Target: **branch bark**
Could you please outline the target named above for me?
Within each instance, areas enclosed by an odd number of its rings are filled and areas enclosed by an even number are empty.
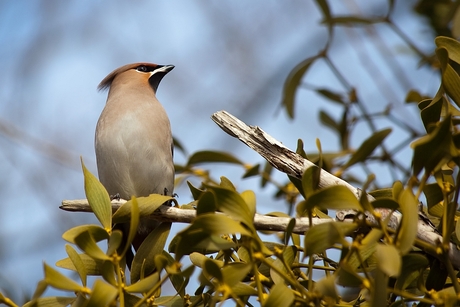
[[[249,126],[224,110],[212,114],[212,120],[228,134],[238,139],[262,156],[273,166],[280,171],[294,177],[301,178],[305,170],[314,164],[289,149],[269,135],[257,126]],[[157,220],[168,222],[174,222],[191,223],[195,217],[195,210],[187,210],[166,206],[162,206],[150,217]],[[285,231],[291,218],[273,217],[256,214],[253,222],[257,230]],[[418,228],[417,239],[436,247],[443,239],[426,218],[420,215],[418,219]],[[361,194],[361,190],[354,187],[347,182],[321,169],[319,187],[323,188],[335,185],[341,185],[346,187],[359,198]],[[356,214],[356,211],[337,211],[335,219],[327,219],[313,218],[312,226],[335,221],[346,222],[351,221]],[[90,212],[91,208],[86,200],[64,200],[60,208],[64,210]],[[460,268],[460,251],[450,242],[449,257],[454,267]],[[303,234],[311,227],[307,218],[296,218],[295,233]],[[400,212],[393,212],[388,227],[396,230],[401,220]],[[125,200],[112,201],[112,207],[115,212]],[[372,225],[377,225],[373,217],[368,215],[367,220]],[[440,257],[431,250],[426,251],[436,257]],[[380,211],[384,217],[390,211]],[[374,200],[373,196],[367,195],[370,201]]]

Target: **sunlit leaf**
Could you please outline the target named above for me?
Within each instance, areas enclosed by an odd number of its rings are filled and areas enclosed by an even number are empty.
[[[72,303],[76,301],[76,297],[66,297],[54,296],[52,297],[42,297],[38,298],[35,300],[27,303],[22,306],[24,307],[63,307],[71,305]]]
[[[410,253],[402,257],[402,269],[400,274],[395,284],[395,288],[401,290],[406,289],[409,284],[413,281],[420,276],[422,270],[428,267],[429,263],[427,258],[420,254],[416,254]]]
[[[159,208],[161,205],[166,204],[170,201],[175,201],[174,197],[165,195],[156,194],[152,194],[146,197],[137,197],[136,199],[138,206],[139,210],[139,214],[142,218],[153,214],[155,210]],[[114,213],[113,217],[114,223],[120,223],[131,222],[131,217],[132,205],[133,199],[125,203]]]
[[[244,279],[251,270],[252,269],[252,265],[239,262],[232,262],[234,263],[230,263],[223,267],[222,271],[223,279],[224,283],[231,287],[235,286],[237,284]]]
[[[288,307],[292,306],[295,297],[293,291],[285,285],[282,283],[277,283],[279,284],[274,284],[270,290],[270,293],[267,299],[262,306],[267,307]]]
[[[364,162],[373,152],[378,146],[382,144],[385,138],[393,131],[389,128],[374,133],[373,135],[366,139],[356,151],[352,155],[345,165],[344,164],[343,169],[345,169],[355,164],[360,162]]]
[[[71,260],[76,270],[80,277],[83,286],[86,286],[87,277],[87,273],[85,265],[79,254],[77,253],[73,247],[67,244],[66,244],[65,248],[70,260]]]
[[[160,276],[158,272],[152,274],[147,277],[136,282],[125,288],[125,291],[129,293],[140,293],[147,292],[151,289],[159,282],[159,278]]]
[[[159,224],[145,239],[140,246],[135,255],[132,263],[131,272],[131,281],[135,282],[139,280],[143,273],[146,275],[152,273],[155,267],[154,259],[156,255],[161,255],[164,249],[165,244],[169,234],[170,233],[171,223],[164,223]],[[144,272],[140,272],[143,267]]]
[[[333,209],[337,210],[348,209],[353,209],[363,211],[356,195],[353,194],[349,189],[344,186],[338,185],[328,187],[320,190],[316,192],[306,199],[306,208],[311,210],[315,207],[322,209]]]
[[[47,284],[57,289],[78,292],[85,288],[81,285],[80,285],[74,281],[67,277],[62,274],[45,263],[44,265],[44,269],[45,277],[44,279]]]
[[[109,260],[109,256],[106,255],[99,247],[96,243],[96,241],[92,238],[91,234],[87,232],[83,232],[75,238],[75,244],[88,255],[95,259],[102,260]]]
[[[401,263],[402,265],[401,257],[397,248],[393,245],[378,244],[376,248],[377,265],[380,270],[390,277],[399,276],[401,269]]]
[[[305,254],[308,256],[318,253],[320,253],[336,244],[347,244],[345,240],[345,236],[356,229],[359,226],[355,223],[328,222],[314,226],[306,232],[304,244],[305,244]]]
[[[92,258],[86,254],[78,254],[85,268],[87,276],[88,275],[100,275],[101,273],[99,269],[103,262],[102,260],[96,260]],[[60,260],[56,262],[56,266],[67,269],[75,271],[77,271],[77,269],[74,264],[72,260],[70,258],[66,258]]]
[[[189,159],[186,166],[191,166],[200,164],[205,163],[228,163],[242,165],[244,164],[241,161],[232,155],[226,152],[212,151],[198,151],[193,154]]]
[[[88,169],[85,166],[81,158],[81,162],[84,175],[84,181],[85,193],[92,210],[104,228],[108,230],[111,229],[112,223],[112,208],[110,198],[106,190],[96,177],[90,173]]]
[[[455,39],[449,37],[443,36],[439,36],[435,38],[435,43],[437,47],[441,47],[445,48],[448,52],[449,58],[455,62],[459,63],[460,65],[460,42]]]
[[[82,226],[77,226],[68,230],[62,235],[63,239],[70,243],[76,244],[75,243],[75,238],[81,234],[81,233],[86,232],[90,234],[96,242],[110,238],[108,233],[105,229],[100,226],[96,225],[80,225]]]
[[[450,132],[451,126],[451,119],[449,115],[432,131],[428,134],[420,138],[412,143],[411,146],[414,150],[413,163],[414,175],[418,175],[423,168],[425,168],[426,172],[432,172],[437,166],[439,167],[446,162],[451,159],[451,154],[457,154],[452,142],[452,137]]]
[[[406,188],[401,194],[399,200],[400,208],[402,215],[397,243],[397,246],[401,254],[404,255],[408,253],[412,248],[414,242],[417,235],[418,219],[418,203],[410,188]]]
[[[316,282],[315,286],[315,290],[327,297],[328,297],[336,299],[339,297],[335,282],[336,279],[334,275],[330,275],[323,278]]]
[[[96,280],[93,287],[90,298],[86,306],[87,307],[91,307],[110,306],[114,304],[115,299],[118,294],[118,289],[100,280]]]

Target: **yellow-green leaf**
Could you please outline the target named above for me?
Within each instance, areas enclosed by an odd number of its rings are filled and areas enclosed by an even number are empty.
[[[89,232],[83,232],[75,238],[75,244],[88,255],[95,259],[102,260],[109,260],[109,256],[108,256],[101,250],[92,237]]]
[[[139,280],[143,273],[146,275],[152,273],[155,268],[154,260],[154,256],[162,254],[167,239],[170,232],[171,223],[161,223],[152,231],[142,243],[134,257],[131,269],[131,281],[135,282]],[[140,272],[142,268],[145,272]]]
[[[86,306],[87,307],[113,306],[116,298],[118,294],[118,289],[109,284],[106,283],[100,280],[96,280],[92,289],[90,298]]]
[[[378,268],[382,271],[388,276],[393,277],[399,276],[401,269],[401,263],[402,265],[401,257],[397,248],[393,245],[378,244],[376,248],[376,252],[377,264]]]
[[[146,292],[150,290],[159,282],[159,278],[160,276],[158,272],[157,272],[153,274],[152,274],[145,278],[140,280],[133,284],[125,288],[125,290],[129,293],[142,293]]]
[[[83,285],[84,286],[86,287],[87,283],[87,273],[85,265],[79,254],[77,253],[73,247],[67,244],[66,244],[65,248],[67,253],[73,264],[76,270],[79,275]]]
[[[282,103],[286,110],[290,118],[294,118],[294,107],[296,91],[300,84],[304,75],[309,68],[316,60],[319,56],[315,56],[306,59],[294,67],[288,76],[284,84],[283,88],[283,92]]]
[[[80,225],[82,226],[77,226],[66,231],[62,236],[62,238],[70,243],[76,244],[75,243],[75,238],[79,236],[81,233],[85,232],[89,233],[96,242],[98,242],[109,238],[109,234],[108,234],[107,230],[106,230],[98,225]]]
[[[448,37],[443,36],[439,36],[435,38],[435,42],[437,47],[441,47],[445,48],[448,52],[449,58],[455,62],[460,64],[460,42],[455,39]]]
[[[78,254],[80,259],[81,259],[85,268],[87,276],[88,275],[100,275],[101,273],[99,269],[103,262],[102,260],[96,260],[92,258],[86,254]],[[66,258],[60,260],[56,262],[56,266],[67,269],[75,271],[77,271],[77,269],[74,264],[73,262],[70,258]]]
[[[382,144],[385,138],[391,133],[392,129],[388,128],[374,133],[373,135],[366,139],[356,151],[352,155],[345,165],[344,164],[343,169],[345,169],[357,163],[365,161],[373,152],[377,147]]]
[[[162,205],[168,202],[173,200],[175,201],[174,197],[165,195],[156,194],[152,194],[146,197],[137,197],[136,199],[138,206],[139,210],[139,214],[142,218],[153,214],[154,211]],[[131,215],[133,199],[125,203],[117,210],[113,216],[114,223],[122,223],[131,221]]]
[[[359,226],[355,223],[329,222],[314,226],[306,232],[305,239],[305,254],[308,256],[318,253],[320,253],[336,244],[347,244],[344,236],[355,230]]]
[[[51,297],[42,297],[27,303],[22,306],[25,307],[61,307],[59,306],[65,307],[71,305],[76,299],[76,297],[64,297],[55,296]]]
[[[282,283],[277,283],[279,284],[274,284],[270,290],[270,293],[267,299],[263,304],[264,307],[288,307],[292,306],[295,297],[293,291],[285,285]]]
[[[405,255],[411,250],[417,235],[418,219],[418,203],[410,188],[407,188],[401,193],[399,201],[402,217],[400,227],[398,234],[397,245],[401,255]]]
[[[84,179],[85,193],[92,210],[105,229],[107,230],[111,229],[112,223],[112,208],[110,198],[105,188],[104,187],[95,176],[91,174],[84,164],[81,158],[81,162],[84,175]]]
[[[357,198],[357,195],[354,195],[349,189],[344,186],[336,185],[319,190],[314,193],[306,199],[306,208],[311,210],[315,207],[322,209],[332,209],[337,210],[352,209],[362,211],[361,206]]]
[[[204,163],[228,163],[242,165],[244,164],[241,161],[232,155],[226,152],[212,151],[198,151],[191,156],[188,161],[187,164],[188,167]]]
[[[45,279],[44,279],[47,284],[57,289],[69,291],[79,292],[83,290],[85,288],[81,285],[80,285],[74,281],[67,277],[62,274],[45,263],[44,266]]]

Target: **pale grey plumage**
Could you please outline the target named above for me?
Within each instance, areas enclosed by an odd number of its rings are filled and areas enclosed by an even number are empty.
[[[157,99],[155,95],[158,85],[164,75],[175,67],[171,65],[162,66],[148,63],[135,63],[118,68],[106,77],[99,85],[99,89],[110,88],[105,108],[102,112],[96,127],[95,144],[98,173],[100,181],[111,195],[119,194],[122,199],[129,199],[133,196],[147,196],[153,193],[172,195],[174,186],[173,143],[169,119],[163,107]],[[158,225],[155,221],[142,221],[139,233],[144,236]]]

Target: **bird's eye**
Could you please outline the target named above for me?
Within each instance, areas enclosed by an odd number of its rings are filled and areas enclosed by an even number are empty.
[[[142,66],[138,66],[137,69],[138,71],[143,72],[147,72],[148,70],[148,68],[144,65],[140,65]]]

